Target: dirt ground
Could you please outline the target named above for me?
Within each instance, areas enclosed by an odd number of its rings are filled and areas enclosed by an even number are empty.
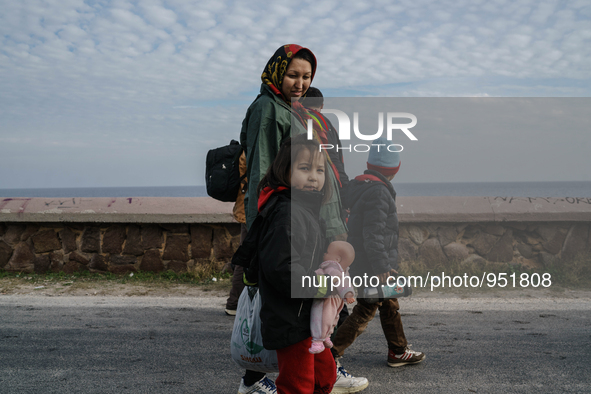
[[[120,296],[124,297],[141,296],[165,297],[169,296],[182,297],[197,297],[204,296],[208,297],[227,296],[231,285],[229,279],[222,279],[218,282],[204,285],[188,284],[179,284],[164,282],[136,282],[120,283],[105,280],[97,281],[80,280],[76,279],[59,281],[58,280],[32,281],[25,278],[0,278],[0,295],[13,295],[62,296]]]
[[[123,283],[107,280],[70,279],[58,280],[54,278],[49,280],[32,280],[26,276],[18,278],[0,278],[0,295],[20,295],[45,297],[66,296],[151,297],[227,297],[231,286],[230,279],[222,279],[204,284],[181,284],[164,281],[130,281]],[[520,299],[553,298],[587,299],[591,300],[591,291],[587,289],[570,289],[558,286],[552,286],[548,288],[510,289],[497,288],[477,290],[465,289],[448,289],[433,291],[426,289],[415,289],[411,298],[416,300],[421,299],[456,298],[463,299],[467,298]]]

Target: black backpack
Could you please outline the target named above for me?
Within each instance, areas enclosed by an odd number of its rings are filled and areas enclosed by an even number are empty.
[[[246,175],[240,176],[239,165],[239,160],[242,153],[243,149],[239,142],[232,140],[229,145],[209,150],[206,157],[206,188],[208,195],[217,200],[225,202],[235,202],[240,190],[240,186]]]

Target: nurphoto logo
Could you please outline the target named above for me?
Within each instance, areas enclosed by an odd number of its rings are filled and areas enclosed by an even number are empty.
[[[419,140],[415,136],[409,129],[417,125],[417,117],[411,113],[401,112],[388,112],[386,116],[386,139],[392,141],[394,130],[401,130],[410,140],[415,141]],[[360,152],[368,152],[371,146],[377,146],[379,151],[383,145],[389,152],[402,152],[403,146],[399,144],[391,144],[386,146],[385,144],[358,144],[338,147],[331,144],[320,144],[320,150],[329,150],[333,149]],[[338,129],[339,139],[343,141],[351,139],[351,124],[349,116],[343,111],[335,109],[327,109],[323,108],[320,112],[323,114],[332,114],[336,116],[338,120]],[[365,141],[373,141],[381,137],[384,131],[384,112],[378,112],[378,131],[372,134],[363,134],[359,129],[359,112],[353,112],[353,131],[356,138]],[[309,140],[313,139],[313,123],[312,119],[308,119],[307,126],[307,135]],[[411,123],[394,123],[394,119],[409,119]]]

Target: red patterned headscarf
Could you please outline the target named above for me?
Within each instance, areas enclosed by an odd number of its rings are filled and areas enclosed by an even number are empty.
[[[283,95],[281,91],[283,79],[287,69],[295,54],[302,50],[306,50],[311,54],[314,61],[312,65],[312,73],[310,83],[313,80],[316,69],[316,59],[313,53],[308,49],[295,44],[287,44],[277,49],[274,55],[269,60],[261,76],[262,82],[270,87],[273,92],[283,98],[287,102],[289,102]]]
[[[261,76],[262,82],[270,87],[271,90],[285,101],[292,106],[293,115],[297,117],[304,127],[307,127],[308,119],[312,119],[310,112],[298,101],[291,102],[286,99],[281,91],[283,79],[287,69],[295,54],[302,50],[308,51],[311,55],[313,59],[312,68],[311,83],[314,77],[317,65],[317,61],[313,52],[308,49],[295,44],[287,44],[278,49],[268,62]],[[321,134],[326,132],[323,128],[321,123],[317,122],[313,122],[313,133],[316,140],[322,144]],[[326,151],[325,152],[326,158],[333,167],[338,178],[338,172],[332,163]]]

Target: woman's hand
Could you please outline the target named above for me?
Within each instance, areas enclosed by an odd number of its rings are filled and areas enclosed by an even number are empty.
[[[390,275],[390,273],[388,272],[384,272],[386,273],[378,274],[377,277],[379,278],[380,284],[385,285],[387,281],[387,279]]]

